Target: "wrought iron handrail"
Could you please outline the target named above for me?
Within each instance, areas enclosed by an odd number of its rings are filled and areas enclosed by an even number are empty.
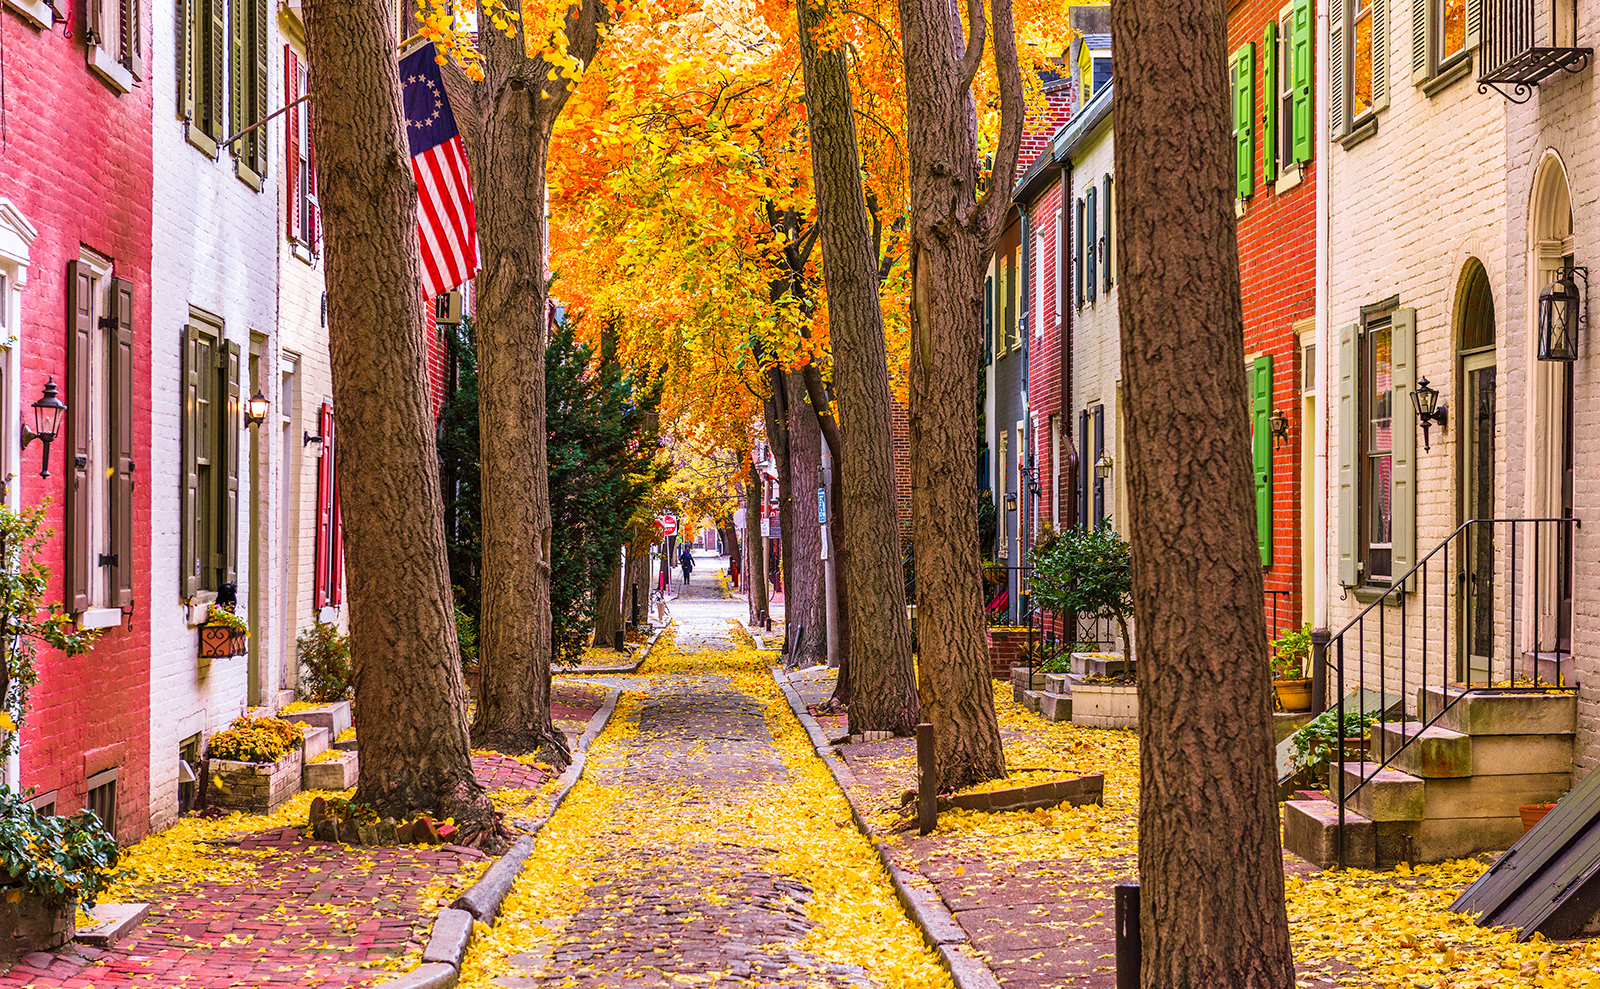
[[[1540,682],[1541,556],[1540,526],[1553,526],[1561,543],[1556,559],[1565,571],[1557,576],[1558,588],[1570,581],[1572,530],[1582,526],[1577,517],[1472,519],[1464,522],[1323,643],[1315,644],[1312,666],[1326,676],[1331,669],[1336,687],[1337,748],[1329,759],[1330,790],[1337,786],[1336,863],[1344,868],[1346,811],[1348,802],[1426,730],[1434,725],[1463,698],[1474,693],[1544,692],[1566,687],[1562,672],[1564,651],[1559,642],[1560,615],[1556,615],[1555,684]],[[1509,526],[1511,538],[1505,559],[1506,591],[1506,685],[1494,686],[1492,654],[1488,658],[1487,682],[1481,686],[1473,683],[1469,652],[1465,676],[1452,697],[1449,642],[1456,629],[1450,608],[1450,546],[1459,538],[1487,530],[1490,571],[1488,614],[1493,625],[1494,577],[1501,561],[1494,539],[1496,526]],[[1346,639],[1354,635],[1358,665],[1359,716],[1366,717],[1367,661],[1366,622],[1375,613],[1377,617],[1378,723],[1376,768],[1368,772],[1372,752],[1361,761],[1361,779],[1350,789],[1345,786],[1346,742],[1345,720],[1347,687],[1345,655]],[[1437,558],[1444,574],[1438,611],[1443,617],[1439,653],[1441,702],[1437,711],[1418,710],[1417,732],[1408,734],[1404,710],[1410,670],[1408,636],[1410,595],[1416,595],[1421,609],[1421,655],[1418,665],[1420,691],[1429,686],[1428,670],[1430,567]],[[1531,575],[1533,582],[1533,674],[1527,686],[1516,683],[1518,579],[1523,570],[1517,535],[1532,528]],[[1397,684],[1401,698],[1400,742],[1391,753],[1381,726],[1387,722],[1389,704],[1383,689],[1389,684],[1383,605],[1399,604],[1400,656]],[[1484,592],[1471,590],[1478,576],[1464,569],[1456,575],[1458,608],[1463,597]],[[1568,630],[1570,626],[1570,597],[1556,606],[1569,609]]]

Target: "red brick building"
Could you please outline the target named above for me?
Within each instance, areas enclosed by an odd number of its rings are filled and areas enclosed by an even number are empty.
[[[37,789],[36,803],[68,814],[88,805],[108,818],[123,843],[142,836],[149,827],[151,522],[149,483],[151,439],[151,292],[152,114],[148,28],[154,13],[134,0],[68,6],[72,31],[66,31],[50,6],[35,0],[7,0],[3,14],[7,62],[26,70],[7,73],[7,140],[0,143],[0,438],[0,477],[8,478],[6,500],[13,509],[46,504],[47,523],[54,531],[43,560],[51,572],[49,599],[63,601],[81,626],[104,629],[92,653],[70,658],[41,647],[19,758],[8,767],[7,782]],[[41,442],[20,447],[19,432],[51,379],[68,407],[46,465]]]
[[[1309,621],[1303,584],[1311,569],[1303,557],[1303,465],[1309,465],[1302,383],[1315,356],[1312,335],[1315,289],[1314,47],[1315,15],[1309,0],[1245,0],[1231,9],[1228,22],[1235,131],[1238,230],[1245,341],[1250,386],[1258,529],[1266,593],[1264,603],[1270,637]]]

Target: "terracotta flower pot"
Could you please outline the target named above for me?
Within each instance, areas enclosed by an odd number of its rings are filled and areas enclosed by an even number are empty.
[[[1518,807],[1525,834],[1533,829],[1556,805],[1552,803],[1543,804],[1523,805]]]
[[[1287,712],[1309,711],[1312,705],[1312,680],[1302,679],[1274,681],[1274,690],[1283,710]]]

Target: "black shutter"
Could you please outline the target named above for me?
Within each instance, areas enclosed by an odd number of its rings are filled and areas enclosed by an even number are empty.
[[[1092,460],[1089,456],[1089,412],[1085,410],[1080,412],[1079,431],[1079,452],[1076,519],[1081,526],[1088,528],[1089,493],[1089,482]]]
[[[181,362],[181,466],[183,485],[180,509],[180,595],[187,600],[193,598],[201,588],[202,561],[198,558],[201,551],[198,450],[199,434],[198,408],[201,373],[214,373],[213,369],[200,367],[199,350],[199,334],[195,326],[185,326],[182,333]]]
[[[94,288],[91,270],[81,262],[73,261],[68,264],[68,335],[66,403],[67,439],[63,453],[67,476],[65,596],[68,610],[78,614],[89,607],[90,560],[95,548],[90,546],[91,528],[89,474],[93,335],[94,331]]]
[[[1096,405],[1093,410],[1093,426],[1094,462],[1098,463],[1104,453],[1104,405]],[[1094,523],[1097,527],[1105,519],[1105,480],[1096,472],[1094,476]]]

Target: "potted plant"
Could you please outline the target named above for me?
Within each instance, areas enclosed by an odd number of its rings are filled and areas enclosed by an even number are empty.
[[[1326,780],[1329,764],[1338,745],[1340,735],[1338,712],[1330,708],[1298,730],[1291,738],[1291,754],[1295,770],[1319,780]],[[1380,720],[1375,712],[1364,713],[1356,710],[1347,710],[1344,715],[1344,747],[1343,760],[1363,759],[1368,747],[1371,726]]]
[[[1519,806],[1519,813],[1525,834],[1533,829],[1556,805],[1555,803],[1544,803]]]
[[[21,794],[0,789],[0,901],[0,959],[13,960],[29,952],[51,950],[75,937],[77,908],[91,908],[116,876],[111,871],[118,861],[119,849],[114,839],[94,813],[85,809],[70,817],[42,815],[27,802],[33,791]]]
[[[1312,705],[1311,680],[1305,676],[1305,668],[1311,652],[1310,624],[1298,628],[1271,642],[1272,652],[1271,660],[1275,701],[1280,710],[1288,712],[1309,711]]]
[[[220,658],[246,654],[249,644],[249,629],[244,620],[229,608],[218,604],[211,604],[205,621],[200,627],[199,657],[204,658]]]
[[[304,736],[299,725],[278,718],[241,716],[233,721],[229,728],[212,736],[208,746],[209,799],[216,805],[255,813],[270,813],[301,789],[303,765],[302,750]]]

